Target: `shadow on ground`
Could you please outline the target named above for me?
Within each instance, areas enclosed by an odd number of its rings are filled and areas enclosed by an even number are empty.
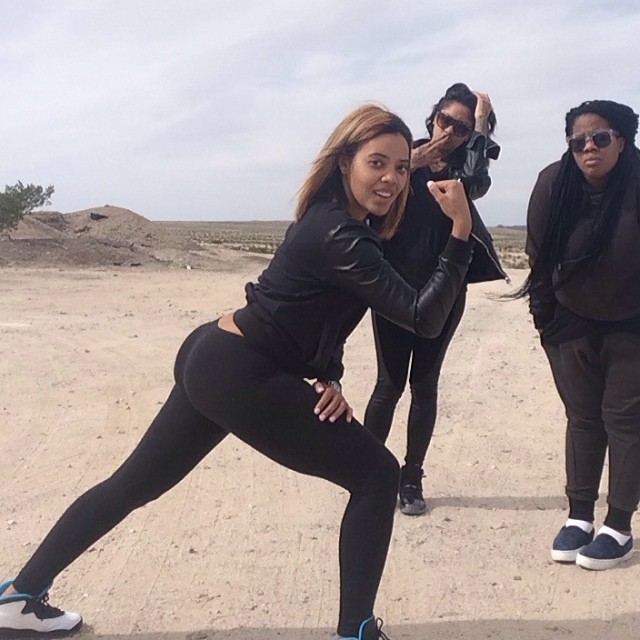
[[[565,496],[534,496],[530,497],[520,496],[469,497],[463,496],[447,496],[445,497],[427,497],[427,503],[430,511],[443,507],[458,508],[473,508],[478,509],[501,510],[533,511],[540,510],[564,510],[568,504]]]
[[[581,640],[632,640],[638,637],[640,626],[640,613],[617,616],[608,621],[600,620],[493,620],[436,622],[411,625],[385,625],[384,630],[392,640],[554,640],[575,638]],[[219,631],[209,630],[190,632],[148,633],[117,635],[106,635],[96,634],[91,627],[87,626],[74,636],[74,640],[121,640],[128,637],[137,640],[328,640],[334,631],[327,629],[260,629],[250,628]]]

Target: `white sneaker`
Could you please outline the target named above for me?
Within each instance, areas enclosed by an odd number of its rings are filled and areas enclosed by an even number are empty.
[[[48,604],[48,592],[36,597],[22,593],[3,594],[12,583],[11,579],[0,584],[0,633],[20,631],[26,631],[45,634],[56,632],[73,632],[80,628],[83,621],[79,613],[72,612],[66,612]]]

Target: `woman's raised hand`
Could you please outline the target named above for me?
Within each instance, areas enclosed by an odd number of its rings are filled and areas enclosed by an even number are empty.
[[[427,187],[446,216],[452,220],[453,224],[451,235],[461,240],[468,241],[472,228],[471,214],[466,194],[462,183],[458,180],[444,180],[442,181],[431,181],[427,182]]]
[[[473,92],[477,99],[476,107],[474,116],[475,120],[475,130],[488,135],[488,118],[493,109],[489,95],[485,93],[475,91]]]
[[[432,165],[434,163],[442,160],[442,146],[449,140],[450,135],[445,133],[437,139],[433,139],[412,150],[411,161],[411,168],[412,170]]]

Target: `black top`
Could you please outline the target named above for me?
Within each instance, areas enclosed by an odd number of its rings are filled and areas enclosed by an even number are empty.
[[[267,268],[256,281],[246,285],[247,305],[235,313],[235,322],[253,346],[277,359],[286,369],[307,378],[340,379],[343,369],[341,361],[342,346],[369,306],[398,325],[425,337],[435,337],[440,333],[463,284],[471,255],[471,243],[450,237],[429,282],[419,290],[407,283],[383,257],[381,239],[369,225],[354,218],[338,204],[322,202],[312,205],[300,220],[290,225],[284,239]]]
[[[451,232],[452,222],[442,211],[426,186],[429,180],[449,178],[448,173],[437,177],[427,168],[418,168],[411,173],[411,189],[403,219],[395,235],[390,239],[383,242],[385,256],[396,270],[414,287],[420,288],[428,281],[437,265]],[[467,278],[468,282],[482,282],[508,278],[501,265],[493,244],[492,238],[473,203],[469,201],[473,224],[472,236],[474,241],[473,255]]]
[[[431,172],[425,167],[413,171],[411,175],[411,190],[403,218],[395,234],[391,239],[383,241],[383,248],[385,256],[396,270],[415,288],[421,288],[429,279],[438,264],[439,257],[446,245],[452,229],[452,222],[442,211],[426,186],[428,180],[432,179]]]
[[[558,311],[560,324],[565,323],[570,316],[592,322],[590,326],[608,330],[636,327],[640,317],[640,199],[640,171],[636,168],[626,188],[618,221],[610,242],[595,264],[579,269],[558,289],[561,268],[584,260],[587,241],[591,235],[596,216],[603,202],[602,194],[586,187],[575,207],[573,218],[575,222],[569,231],[562,261],[542,282],[533,283],[530,294],[530,309],[536,327],[546,333],[547,328],[557,330],[561,328],[549,326]],[[540,173],[529,202],[527,225],[527,252],[531,264],[535,260],[544,237],[549,218],[553,189],[559,173],[560,162],[555,162]]]

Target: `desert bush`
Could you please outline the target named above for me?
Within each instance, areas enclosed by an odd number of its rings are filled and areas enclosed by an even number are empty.
[[[30,184],[26,185],[19,181],[13,186],[6,186],[4,192],[0,192],[0,231],[15,228],[22,218],[27,214],[37,208],[50,204],[50,199],[54,192],[54,187],[50,184],[46,189],[39,185]]]

